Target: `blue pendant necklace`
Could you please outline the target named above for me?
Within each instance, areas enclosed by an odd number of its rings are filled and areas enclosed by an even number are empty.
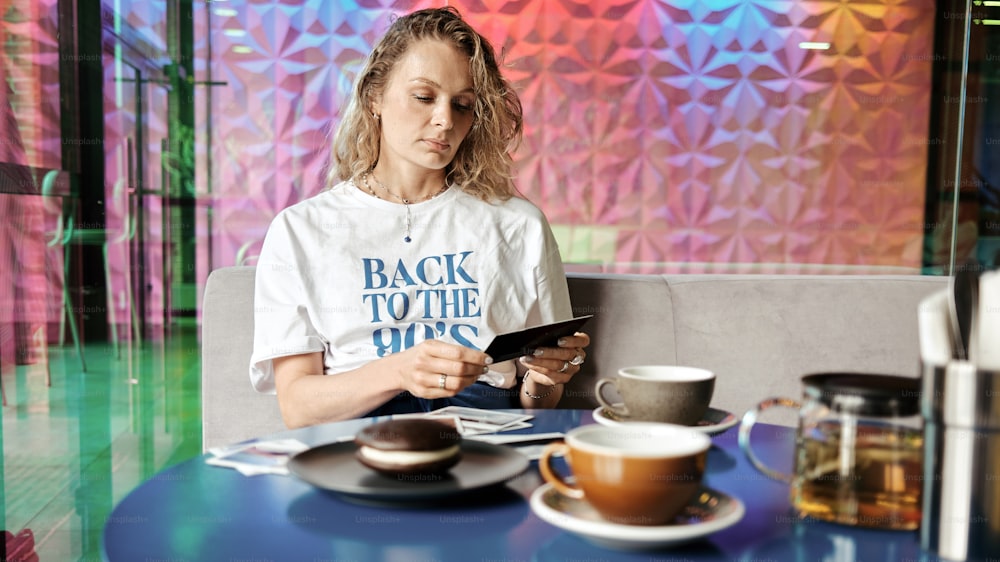
[[[394,193],[388,188],[372,173],[365,173],[363,180],[370,193],[377,198],[381,198],[375,191],[368,180],[370,178],[384,191],[389,195],[400,201],[404,206],[406,212],[404,241],[408,243],[412,241],[411,235],[412,217],[410,207],[411,204],[424,202],[432,199],[442,194],[448,189],[447,183],[438,191],[432,194],[417,200],[410,200]]]

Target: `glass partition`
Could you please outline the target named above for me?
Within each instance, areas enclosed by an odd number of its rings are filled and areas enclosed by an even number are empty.
[[[365,55],[395,15],[443,1],[355,2],[316,0],[293,2],[126,0],[0,0],[0,373],[9,403],[0,422],[0,529],[36,529],[49,559],[97,557],[101,530],[113,504],[160,467],[195,455],[199,438],[197,332],[170,333],[198,305],[204,280],[213,268],[252,263],[274,214],[323,188],[331,132]],[[549,216],[569,270],[630,273],[949,274],[971,257],[995,267],[1000,246],[1000,10],[996,2],[915,0],[862,2],[710,0],[486,1],[452,3],[503,52],[504,66],[525,104],[525,138],[515,156],[518,189]],[[102,228],[108,259],[107,290],[65,276],[59,221],[78,203],[98,209],[101,220],[76,226]],[[83,373],[69,340],[65,306],[75,314],[103,316],[130,350],[112,361],[103,342],[88,342],[105,354],[99,374]],[[85,202],[71,188],[82,175],[79,147],[100,142],[102,174]],[[79,81],[77,43],[98,36],[100,91]],[[64,133],[79,115],[77,99],[91,100],[104,132],[90,139]],[[108,292],[99,308],[78,307],[84,290]],[[95,27],[76,28],[74,17],[98,11]],[[190,109],[193,126],[178,115]],[[68,305],[62,287],[75,291]],[[50,373],[60,384],[45,386]]]
[[[950,30],[951,41],[941,40],[944,55],[936,62],[941,80],[938,87],[942,92],[938,109],[946,129],[953,133],[954,143],[943,143],[940,169],[949,175],[943,180],[944,188],[939,190],[941,203],[936,210],[937,222],[953,226],[945,247],[954,267],[971,258],[988,267],[1000,265],[1000,120],[1000,31],[1000,3],[971,1],[964,2],[944,2],[941,13],[943,25]],[[933,193],[933,185],[928,185],[929,193]]]

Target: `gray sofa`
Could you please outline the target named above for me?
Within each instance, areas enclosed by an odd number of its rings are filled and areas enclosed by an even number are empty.
[[[595,314],[586,329],[594,339],[583,369],[566,389],[560,407],[595,409],[593,389],[598,377],[612,377],[622,366],[657,363],[704,367],[718,373],[713,406],[739,415],[762,399],[776,395],[796,397],[800,394],[799,378],[806,373],[834,370],[862,371],[916,376],[918,372],[917,306],[921,298],[948,285],[945,277],[890,275],[635,275],[570,273],[568,279],[575,314]],[[226,267],[211,272],[204,293],[202,348],[203,445],[206,449],[284,430],[274,395],[258,395],[250,386],[247,370],[252,344],[254,267]],[[794,418],[777,417],[775,423],[794,423]]]

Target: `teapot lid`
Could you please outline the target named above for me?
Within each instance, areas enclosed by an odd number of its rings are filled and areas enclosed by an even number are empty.
[[[802,377],[806,395],[837,411],[848,411],[867,416],[910,416],[918,413],[921,384],[919,378],[877,374],[855,373],[818,373]]]

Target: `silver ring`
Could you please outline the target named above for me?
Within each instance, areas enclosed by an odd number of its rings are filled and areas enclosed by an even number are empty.
[[[441,374],[438,383],[438,388],[441,389],[445,389],[446,385],[447,377],[447,375],[443,374]]]
[[[578,366],[579,365],[581,365],[584,361],[584,359],[582,355],[578,353],[570,362],[570,364]]]
[[[558,372],[562,373],[566,372],[569,367],[571,363],[568,361],[564,361],[564,365],[563,366]]]

